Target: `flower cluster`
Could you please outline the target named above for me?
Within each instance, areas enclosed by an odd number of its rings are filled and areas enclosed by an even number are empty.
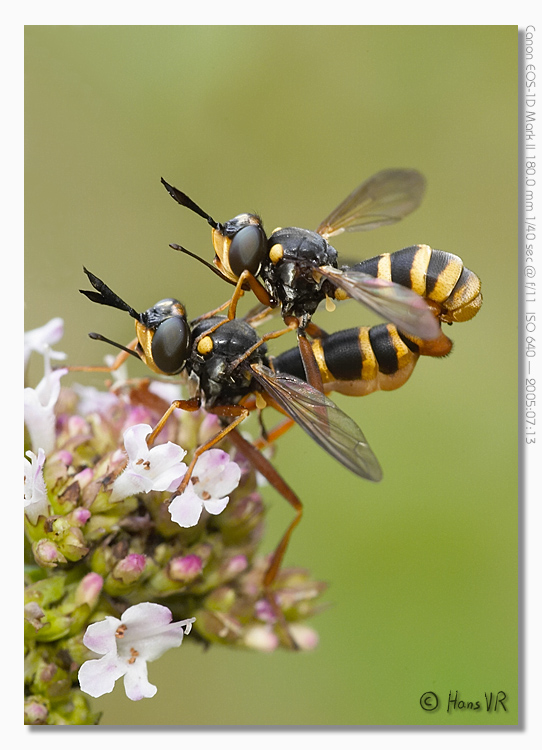
[[[49,348],[61,339],[63,322],[57,319],[25,336],[25,366],[32,350],[44,356],[45,375],[36,388],[25,388],[25,474],[24,503],[27,564],[25,599],[25,719],[28,724],[87,724],[99,721],[86,696],[96,697],[112,690],[116,680],[123,676],[127,696],[133,700],[154,696],[156,689],[147,678],[147,665],[169,648],[179,645],[192,628],[193,641],[261,650],[315,648],[318,636],[303,622],[322,606],[317,602],[324,588],[301,569],[283,569],[268,592],[262,582],[269,560],[256,554],[263,534],[264,505],[258,490],[258,476],[243,456],[225,441],[199,455],[185,490],[177,493],[195,449],[219,431],[218,418],[203,411],[174,413],[151,446],[146,440],[178,392],[171,394],[171,383],[119,380],[106,392],[85,386],[60,387],[67,368],[53,369],[50,361],[66,356]]]

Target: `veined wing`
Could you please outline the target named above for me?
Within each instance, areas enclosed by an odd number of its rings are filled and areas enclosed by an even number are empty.
[[[289,374],[276,373],[261,364],[251,364],[253,375],[265,390],[294,421],[327,452],[347,468],[359,476],[376,482],[382,479],[382,471],[377,459],[358,425],[326,396],[307,383]]]
[[[438,338],[441,332],[439,324],[431,309],[425,300],[413,290],[391,281],[374,277],[363,272],[352,270],[348,268],[338,269],[328,266],[319,267],[318,272],[330,280],[338,287],[342,289],[352,298],[364,304],[369,308],[397,326],[400,330],[415,337],[428,341]]]
[[[412,169],[388,169],[377,173],[359,186],[321,223],[316,231],[326,239],[346,231],[359,231],[372,229],[397,222],[413,211],[420,205],[425,189],[425,179],[421,173]]]

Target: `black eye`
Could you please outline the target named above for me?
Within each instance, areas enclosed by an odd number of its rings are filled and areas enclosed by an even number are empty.
[[[266,254],[266,236],[261,226],[252,224],[243,228],[236,233],[231,242],[229,250],[229,260],[230,268],[238,278],[244,270],[247,270],[255,276],[258,272]]]
[[[154,363],[163,373],[170,375],[180,372],[185,365],[189,343],[189,328],[184,317],[175,316],[165,319],[157,328],[152,339],[151,351]]]

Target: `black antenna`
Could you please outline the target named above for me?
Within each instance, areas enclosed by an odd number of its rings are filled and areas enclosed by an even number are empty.
[[[133,350],[126,347],[105,337],[100,334],[93,332],[89,332],[89,337],[94,340],[99,340],[114,346],[134,356],[139,360],[141,360],[140,356]]]
[[[116,308],[129,313],[134,318],[140,322],[141,315],[137,312],[110,289],[106,284],[84,267],[82,267],[92,285],[97,291],[78,290],[83,294],[88,297],[91,301]]]
[[[212,217],[200,207],[190,198],[185,193],[170,185],[162,178],[161,179],[162,183],[172,198],[181,205],[188,208],[197,214],[206,219],[211,226],[215,229],[220,229],[221,225],[212,219]]]
[[[197,260],[208,268],[212,271],[222,279],[235,286],[237,284],[232,281],[225,276],[213,265],[194,253],[191,252],[185,248],[173,243],[168,245],[173,249],[183,253]]]

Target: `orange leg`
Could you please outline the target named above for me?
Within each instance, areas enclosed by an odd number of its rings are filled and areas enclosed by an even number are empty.
[[[256,327],[267,321],[270,317],[274,315],[278,312],[279,308],[266,306],[259,304],[253,308],[245,315],[244,320],[253,327]]]
[[[240,355],[238,359],[229,364],[230,371],[233,371],[237,367],[259,347],[264,343],[275,338],[277,338],[287,333],[292,330],[291,326],[286,328],[264,334],[256,343]]]
[[[287,416],[287,419],[283,421],[266,434],[264,438],[260,437],[255,443],[255,447],[259,450],[261,450],[279,438],[289,430],[295,423],[293,419]]]
[[[201,321],[213,317],[217,314],[221,312],[225,309],[229,307],[231,303],[231,300],[227,300],[227,301],[218,307],[211,311],[199,316],[190,322],[191,327]]]
[[[69,366],[67,369],[71,372],[79,371],[92,372],[106,372],[110,373],[116,371],[128,358],[129,354],[133,354],[139,359],[141,358],[136,354],[136,350],[138,343],[138,339],[136,338],[129,343],[127,347],[120,352],[111,366],[104,365],[102,366]],[[101,339],[102,339],[109,343],[108,340],[96,335],[91,337]]]
[[[275,307],[276,305],[265,288],[258,279],[257,280],[249,270],[243,271],[238,280],[230,303],[230,307],[228,311],[228,318],[232,321],[236,316],[237,303],[244,293],[243,287],[247,284],[260,302],[268,307]]]
[[[177,409],[181,409],[185,411],[197,411],[201,406],[201,402],[199,398],[195,397],[187,400],[176,400],[172,402],[170,406],[161,418],[152,432],[147,436],[146,441],[149,448],[153,444],[156,438],[162,430],[172,413]]]
[[[234,417],[233,421],[228,424],[214,436],[204,443],[196,448],[191,461],[183,478],[174,494],[181,494],[186,489],[198,458],[232,431],[249,415],[249,410],[241,406],[218,406],[207,410],[208,412],[221,417]]]
[[[278,574],[291,537],[294,530],[301,521],[303,510],[303,505],[297,496],[272,465],[254,446],[234,430],[229,436],[231,441],[245,456],[252,464],[287,501],[294,508],[296,515],[289,525],[272,555],[271,559],[263,579],[263,586],[266,597],[272,607],[282,631],[282,636],[290,646],[297,648],[290,634],[285,618],[276,601],[272,590],[272,586]]]
[[[231,300],[209,314],[205,314],[196,320],[203,320],[228,307],[227,317],[201,334],[194,342],[196,346],[203,337],[211,335],[216,330],[225,323],[236,318],[237,305],[239,300],[244,294],[243,286],[247,283],[257,297],[260,302],[268,307],[272,307],[272,301],[270,296],[262,285],[250,272],[244,270],[238,280],[233,294]]]
[[[298,344],[308,383],[323,394],[324,392],[324,388],[320,370],[313,351],[312,347],[308,341],[304,332],[299,330],[298,331]]]

